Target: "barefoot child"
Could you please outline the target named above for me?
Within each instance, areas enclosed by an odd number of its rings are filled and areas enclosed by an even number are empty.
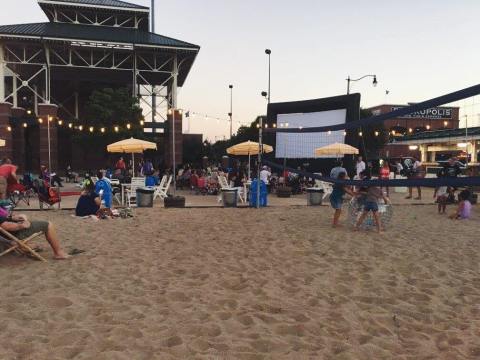
[[[343,196],[347,193],[353,196],[355,194],[351,190],[344,185],[338,184],[333,185],[333,190],[330,196],[330,203],[333,209],[335,210],[333,219],[333,223],[332,225],[334,228],[339,226],[339,220],[341,215],[343,202]],[[341,180],[346,180],[346,172],[341,172],[336,179]]]
[[[435,188],[434,195],[433,195],[438,205],[438,213],[441,214],[445,214],[446,212],[446,204],[447,206],[449,192],[447,191],[449,190],[447,186],[441,186],[437,188]]]
[[[459,202],[458,207],[455,213],[450,216],[451,219],[461,220],[468,219],[470,218],[471,212],[471,208],[472,206],[469,200],[470,196],[470,192],[467,190],[462,190],[458,196],[459,198]]]
[[[375,224],[379,233],[382,231],[382,227],[380,218],[378,214],[378,201],[382,198],[386,204],[390,200],[385,196],[383,192],[380,188],[372,186],[367,188],[365,203],[363,211],[355,226],[355,230],[358,230],[364,221],[370,211],[372,212],[375,222]]]

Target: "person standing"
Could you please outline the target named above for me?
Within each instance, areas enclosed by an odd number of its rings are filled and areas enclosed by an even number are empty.
[[[269,171],[267,166],[263,166],[262,170],[260,172],[260,180],[264,182],[266,184],[269,194],[270,192],[270,182],[271,172]]]
[[[120,171],[122,175],[125,175],[126,169],[126,165],[124,160],[123,157],[120,157],[118,161],[116,162],[115,169]]]
[[[390,166],[387,160],[386,159],[383,163],[382,167],[380,168],[379,177],[382,180],[389,180],[390,178]],[[386,188],[387,198],[389,195],[389,188],[387,185]],[[383,190],[383,187],[380,188]]]
[[[418,159],[414,158],[413,159],[413,164],[412,166],[409,170],[407,174],[407,178],[410,179],[417,179],[422,178],[424,177],[424,173],[422,168],[422,164]],[[418,195],[415,199],[416,200],[421,200],[421,186],[416,186]],[[412,199],[413,187],[409,187],[409,195],[405,198],[408,199]]]
[[[335,164],[335,167],[331,170],[330,175],[330,177],[334,179],[338,179],[338,178],[341,173],[345,173],[347,176],[347,171],[343,166],[343,162],[339,160],[337,160]]]
[[[357,178],[360,178],[360,174],[366,169],[366,165],[364,161],[363,160],[362,156],[358,156],[356,164],[356,174]]]

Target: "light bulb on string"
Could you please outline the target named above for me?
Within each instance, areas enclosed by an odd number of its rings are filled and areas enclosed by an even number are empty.
[[[329,129],[328,134],[329,135],[331,135],[331,131]]]
[[[377,131],[375,131],[375,136],[379,136],[379,132]]]
[[[83,131],[83,125],[79,125],[78,128],[79,131]]]
[[[141,126],[144,126],[144,120],[141,120],[140,123]]]
[[[11,132],[12,130],[11,126],[8,126],[7,129],[7,131]]]
[[[23,127],[26,128],[27,128],[28,124],[27,126],[27,123],[23,123]]]
[[[62,120],[58,120],[58,125],[61,126],[63,125],[63,121]]]
[[[105,128],[103,127],[100,129],[101,133],[104,133],[105,132]]]
[[[360,131],[358,135],[361,137],[363,136],[363,132]]]
[[[131,125],[129,122],[126,126],[129,131],[131,129]]]
[[[115,132],[118,132],[119,131],[119,127],[117,126],[115,126],[114,129]]]
[[[70,129],[74,126],[73,125],[72,123],[69,123],[68,126]]]
[[[92,134],[94,131],[94,127],[90,127],[89,130]]]

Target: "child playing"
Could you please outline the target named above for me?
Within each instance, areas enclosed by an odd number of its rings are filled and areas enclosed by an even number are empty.
[[[334,214],[332,227],[339,227],[339,220],[341,215],[343,202],[343,196],[347,193],[353,196],[355,194],[351,190],[344,185],[338,184],[333,185],[333,190],[330,196],[330,203],[332,207],[335,211]],[[346,180],[346,172],[341,172],[336,179],[341,180]]]
[[[471,208],[472,206],[469,200],[470,196],[470,191],[466,190],[462,190],[458,196],[459,200],[457,211],[449,217],[452,219],[460,220],[469,219],[471,214]]]
[[[370,211],[372,212],[377,229],[378,233],[382,233],[382,227],[380,218],[378,214],[378,203],[379,199],[383,199],[385,203],[389,203],[389,199],[385,196],[383,192],[380,188],[372,186],[367,188],[364,208],[362,213],[357,222],[354,229],[357,231],[364,221]]]
[[[438,205],[438,214],[445,214],[446,212],[446,206],[448,202],[448,200],[449,190],[447,186],[441,186],[435,189],[433,197],[436,198],[436,201]]]

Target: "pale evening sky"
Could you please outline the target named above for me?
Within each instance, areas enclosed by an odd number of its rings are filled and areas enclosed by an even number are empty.
[[[179,106],[186,110],[227,119],[230,105],[229,84],[234,84],[234,128],[252,122],[257,115],[266,113],[266,102],[259,94],[267,88],[267,57],[264,52],[265,48],[272,49],[272,101],[290,101],[332,96],[346,93],[346,76],[359,77],[366,74],[377,74],[379,85],[374,89],[369,78],[353,84],[352,91],[362,93],[362,108],[387,102],[399,104],[423,100],[479,83],[480,78],[478,40],[478,20],[480,5],[479,0],[417,0],[389,1],[379,0],[357,1],[299,0],[295,1],[275,0],[180,0],[170,1],[156,0],[156,27],[157,33],[200,45],[201,50],[183,89],[179,93]],[[35,0],[1,0],[0,24],[24,23],[47,21]],[[192,133],[203,133],[212,140],[229,134],[229,122],[197,117],[191,120],[190,129]],[[469,125],[479,125],[480,101],[477,97],[458,104],[465,107],[463,113],[469,115]],[[151,0],[132,0],[130,2],[148,6]],[[385,96],[386,88],[391,92]]]

